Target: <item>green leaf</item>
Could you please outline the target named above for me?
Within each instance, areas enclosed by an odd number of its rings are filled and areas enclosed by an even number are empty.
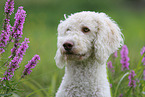
[[[143,67],[139,65],[143,64],[142,63],[142,59],[144,58],[145,54],[143,54],[139,61],[137,66],[135,70],[134,69],[135,72],[139,70],[139,69]]]
[[[118,83],[116,89],[115,88],[115,93],[114,97],[117,97],[117,92],[120,85],[124,78],[128,75],[129,75],[129,72],[128,72],[124,74]]]
[[[56,72],[52,77],[51,84],[51,86],[50,86],[47,94],[49,95],[47,96],[54,95],[56,88],[57,75]]]
[[[42,88],[44,89],[40,89],[36,90],[33,92],[27,95],[26,97],[28,97],[40,91],[48,89],[49,88]]]

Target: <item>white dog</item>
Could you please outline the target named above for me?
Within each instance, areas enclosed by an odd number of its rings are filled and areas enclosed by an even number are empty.
[[[58,40],[57,44],[58,50],[57,50],[55,58],[56,64],[59,68],[63,68],[65,65],[65,74],[63,78],[62,82],[56,94],[56,97],[111,97],[110,88],[110,86],[107,78],[106,65],[107,60],[112,53],[114,52],[123,45],[123,40],[122,36],[123,36],[119,28],[115,22],[109,18],[106,14],[102,13],[98,13],[86,11],[82,12],[81,12],[73,14],[60,23],[58,27]]]

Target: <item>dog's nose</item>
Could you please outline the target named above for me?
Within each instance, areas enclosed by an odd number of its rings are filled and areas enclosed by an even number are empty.
[[[72,42],[65,42],[63,45],[63,46],[66,51],[71,51],[73,47],[74,43]]]

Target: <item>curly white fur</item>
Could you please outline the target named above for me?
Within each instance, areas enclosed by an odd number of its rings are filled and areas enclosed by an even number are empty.
[[[123,40],[122,36],[123,36],[119,28],[116,23],[112,20],[104,13],[98,13],[87,11],[83,11],[85,12],[81,12],[73,14],[60,23],[58,27],[58,40],[57,44],[58,50],[57,50],[55,58],[56,64],[59,68],[63,68],[65,64],[65,74],[63,78],[62,82],[56,94],[56,97],[111,97],[109,83],[107,77],[106,66],[106,62],[110,55],[123,45]],[[69,54],[64,53],[65,51],[63,45],[63,44],[67,42],[70,41],[74,43],[72,50],[73,53]],[[82,27],[86,27],[91,30],[86,33],[82,32]]]

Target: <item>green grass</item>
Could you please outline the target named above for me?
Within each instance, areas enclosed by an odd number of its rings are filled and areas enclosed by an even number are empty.
[[[109,2],[109,4],[101,2],[93,1],[90,3],[86,3],[89,1],[85,0],[81,2],[77,1],[73,1],[69,3],[68,1],[64,0],[60,1],[56,0],[44,0],[40,1],[36,0],[36,2],[31,0],[15,0],[15,13],[16,11],[18,6],[20,5],[24,6],[24,8],[27,12],[26,23],[25,21],[23,33],[23,37],[22,41],[26,37],[30,39],[29,47],[23,59],[22,64],[20,64],[20,69],[15,72],[16,76],[15,75],[15,80],[18,80],[23,71],[24,67],[31,58],[36,54],[40,55],[41,60],[40,60],[38,64],[31,74],[21,81],[18,87],[22,92],[18,92],[14,94],[21,97],[50,97],[54,97],[55,94],[59,86],[64,73],[64,69],[61,70],[56,67],[54,59],[55,54],[57,47],[56,49],[57,39],[57,24],[58,26],[60,19],[64,20],[63,15],[64,14],[70,15],[70,13],[73,13],[78,11],[87,10],[92,10],[102,12],[102,11],[106,13],[116,21],[122,30],[123,33],[125,37],[125,45],[126,43],[129,49],[130,65],[130,69],[134,69],[138,63],[138,61],[140,58],[140,51],[144,44],[145,46],[145,29],[144,25],[145,21],[145,13],[143,8],[142,10],[144,11],[134,11],[123,6],[118,6],[120,7],[113,8]],[[0,22],[1,26],[0,28],[2,28],[2,21],[4,17],[3,14],[4,4],[6,0],[1,0],[0,7]],[[120,72],[116,74],[115,78],[119,75],[119,78],[115,79],[114,83],[117,83],[113,85],[116,85],[124,74]],[[7,58],[10,54],[10,50],[12,46],[12,44],[11,44],[7,51],[5,56],[2,58]],[[15,14],[13,14],[11,18],[12,19],[11,24],[15,23],[14,22],[13,18]],[[116,93],[119,93],[125,88],[119,88],[118,92]],[[121,70],[121,66],[119,66],[114,69],[118,70]],[[112,93],[113,92],[115,91],[116,87],[112,89]],[[119,59],[117,59],[118,64],[120,63]],[[128,79],[124,79],[123,82],[127,80]],[[2,74],[1,70],[0,74]],[[103,5],[98,5],[101,4]]]

